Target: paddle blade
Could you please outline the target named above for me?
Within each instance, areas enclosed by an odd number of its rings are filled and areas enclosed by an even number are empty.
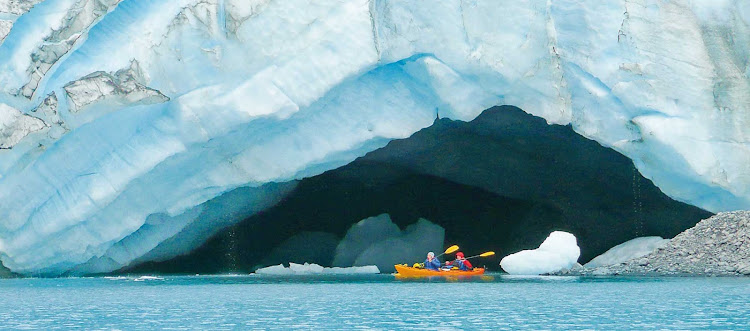
[[[495,252],[491,251],[487,252],[486,252],[479,255],[481,257],[486,257],[490,256],[495,255]]]
[[[444,254],[449,254],[454,252],[460,249],[458,245],[454,245],[445,250]]]

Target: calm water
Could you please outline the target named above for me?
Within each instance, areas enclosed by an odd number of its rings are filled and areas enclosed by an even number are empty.
[[[478,329],[750,329],[750,278],[600,278],[554,277],[521,278],[497,275],[471,280],[442,280],[402,281],[388,275],[298,278],[273,278],[252,276],[219,276],[169,277],[139,281],[134,277],[111,278],[23,279],[0,280],[0,326],[4,329],[67,329],[79,327],[89,329],[174,329],[341,328],[407,329],[411,328]]]

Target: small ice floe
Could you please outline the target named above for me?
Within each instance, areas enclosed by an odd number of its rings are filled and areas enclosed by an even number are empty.
[[[580,255],[580,249],[577,245],[577,241],[574,235],[566,232],[556,231],[550,234],[540,246],[539,248],[532,250],[526,250],[506,256],[501,260],[500,264],[503,270],[512,275],[538,275],[552,273],[560,271],[564,269],[569,269],[575,265]]]
[[[134,281],[138,282],[147,281],[163,281],[164,279],[165,278],[154,276],[141,276],[139,277],[134,279]]]
[[[111,280],[127,280],[128,278],[129,277],[121,276],[105,276],[104,279]]]
[[[267,267],[256,270],[255,273],[261,275],[310,275],[329,274],[339,275],[362,274],[378,274],[380,271],[377,266],[372,265],[368,266],[352,267],[332,267],[334,268],[323,267],[317,264],[303,263],[305,264],[289,263],[290,267],[286,267],[282,264]]]

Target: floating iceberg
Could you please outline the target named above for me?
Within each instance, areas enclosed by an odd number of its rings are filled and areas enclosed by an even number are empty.
[[[164,279],[164,278],[156,276],[141,276],[132,280],[138,282],[149,281],[163,281]]]
[[[199,218],[203,203],[238,188],[293,181],[344,165],[393,139],[404,138],[431,124],[436,116],[468,121],[495,104],[512,104],[556,124],[569,124],[579,133],[632,158],[640,171],[670,196],[714,211],[750,208],[750,155],[747,119],[750,108],[750,2],[737,0],[648,2],[583,0],[535,1],[468,1],[300,0],[278,1],[204,0],[153,1],[149,0],[33,0],[0,7],[0,101],[1,107],[0,158],[0,260],[15,273],[53,275],[111,271],[135,263],[177,255],[202,243],[192,234],[188,245],[179,245],[180,232],[213,225]]]
[[[580,249],[577,245],[577,241],[574,235],[566,232],[556,231],[550,234],[540,246],[539,248],[532,250],[526,250],[506,256],[501,260],[500,264],[503,270],[510,274],[517,275],[537,275],[556,272],[565,269],[569,269],[575,265],[580,255]]]
[[[323,267],[319,265],[306,263],[302,264],[293,263],[289,263],[289,267],[285,267],[281,264],[267,267],[256,270],[255,273],[261,275],[304,275],[327,274],[339,275],[354,274],[378,274],[380,271],[377,266],[372,265],[368,266],[350,267]]]
[[[634,259],[642,257],[667,244],[671,240],[655,236],[650,237],[639,237],[613,247],[602,254],[596,257],[584,265],[586,268],[595,268],[601,266],[614,265]]]

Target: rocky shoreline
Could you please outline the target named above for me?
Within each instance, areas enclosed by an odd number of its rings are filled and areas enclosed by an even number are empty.
[[[682,276],[745,276],[750,275],[750,211],[737,211],[720,213],[700,222],[696,226],[685,231],[677,236],[664,246],[643,257],[618,264],[593,268],[588,268],[578,265],[569,270],[557,273],[557,275],[644,275],[663,276],[667,275]]]

